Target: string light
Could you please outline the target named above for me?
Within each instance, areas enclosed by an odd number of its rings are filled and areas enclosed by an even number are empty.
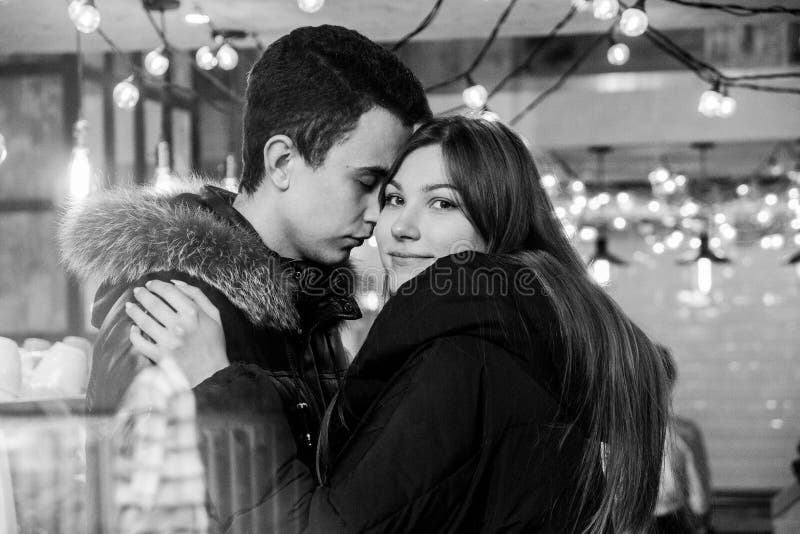
[[[630,49],[626,43],[614,43],[609,48],[607,52],[607,60],[611,65],[620,66],[625,64],[629,61],[630,55]]]
[[[644,8],[644,0],[638,0],[633,6],[624,10],[620,18],[619,25],[620,31],[625,35],[631,37],[636,37],[641,35],[648,29],[648,18]]]
[[[163,140],[157,144],[157,151],[156,166],[154,180],[156,189],[161,191],[168,190],[173,184],[175,179],[171,171],[169,152],[169,143]]]
[[[68,15],[77,30],[83,33],[88,34],[96,31],[99,26],[101,21],[101,17],[99,12],[95,6],[93,0],[72,0],[68,6]]]
[[[91,177],[91,168],[87,143],[88,129],[88,122],[84,119],[79,119],[74,123],[73,130],[74,143],[69,166],[69,188],[71,197],[77,199],[86,197],[90,193]]]
[[[319,11],[324,5],[324,0],[298,0],[298,7],[303,11],[307,13],[315,13]]]
[[[730,259],[717,255],[711,248],[708,232],[702,231],[699,237],[692,238],[690,242],[690,247],[698,249],[698,252],[693,259],[687,259],[679,260],[678,263],[683,265],[692,264],[694,267],[695,290],[704,296],[708,296],[712,288],[713,282],[712,264],[730,263]]]
[[[184,20],[187,24],[198,25],[208,24],[210,21],[210,17],[201,10],[200,10],[199,6],[195,5],[192,11],[186,14]]]
[[[706,91],[701,95],[698,105],[698,111],[702,114],[708,117],[717,117],[726,118],[732,115],[736,110],[737,105],[735,99],[727,94],[727,89],[720,90],[720,85],[717,81],[713,88]]]
[[[1,164],[6,160],[8,153],[4,136],[0,133],[0,164]]]
[[[217,63],[220,68],[227,71],[232,70],[238,65],[238,53],[233,46],[226,42],[223,42],[217,51],[216,56]]]
[[[211,51],[211,47],[207,45],[204,45],[197,50],[195,57],[197,66],[204,70],[211,70],[217,66],[218,62],[216,55]]]
[[[728,95],[723,90],[722,96],[717,113],[717,116],[724,118],[729,117],[735,113],[737,106],[736,100],[732,97]]]
[[[146,56],[144,61],[144,65],[147,72],[154,76],[161,76],[169,69],[170,61],[165,53],[165,49],[163,46],[149,52]]]
[[[120,109],[129,110],[135,107],[139,100],[140,94],[139,90],[133,82],[133,74],[116,85],[113,91],[113,99],[115,103]]]
[[[485,106],[488,98],[488,93],[485,87],[481,85],[473,85],[462,91],[462,97],[466,106],[474,110],[480,110]]]
[[[593,0],[593,16],[599,20],[610,20],[617,16],[620,7],[618,0]]]

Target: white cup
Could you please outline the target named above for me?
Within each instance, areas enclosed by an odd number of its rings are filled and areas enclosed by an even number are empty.
[[[17,343],[10,338],[0,337],[0,400],[8,400],[16,398],[19,394],[21,386],[21,361]]]
[[[88,358],[85,352],[80,349],[61,342],[57,342],[45,352],[43,357],[32,373],[28,389],[33,396],[71,396],[83,394],[86,386],[88,377]]]

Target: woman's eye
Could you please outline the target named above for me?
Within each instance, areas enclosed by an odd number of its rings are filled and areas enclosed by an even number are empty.
[[[432,207],[436,209],[444,210],[448,210],[456,207],[456,205],[451,201],[443,199],[437,199],[432,202]]]
[[[392,193],[390,194],[386,194],[384,198],[384,204],[390,206],[403,206],[404,202],[403,198],[396,194]]]

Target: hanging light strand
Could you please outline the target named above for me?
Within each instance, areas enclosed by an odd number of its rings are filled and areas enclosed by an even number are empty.
[[[436,0],[435,4],[426,16],[415,29],[404,36],[393,45],[391,49],[392,52],[396,52],[404,46],[414,37],[422,32],[430,26],[430,25],[435,19],[439,12],[444,0]]]
[[[512,118],[509,124],[513,126],[519,122],[529,113],[544,101],[548,97],[559,89],[587,60],[598,46],[607,39],[606,34],[600,34],[567,69],[554,84],[541,93]]]
[[[518,0],[510,0],[493,27],[488,38],[485,41],[480,50],[471,63],[469,67],[460,73],[442,81],[425,88],[426,92],[433,91],[450,85],[462,79],[467,80],[474,72],[482,62],[490,48],[494,43],[500,30],[507,20]],[[572,6],[570,10],[576,10]]]

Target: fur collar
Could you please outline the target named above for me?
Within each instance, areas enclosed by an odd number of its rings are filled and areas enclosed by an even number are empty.
[[[220,291],[255,324],[293,331],[298,330],[299,320],[294,298],[297,287],[289,277],[281,276],[280,258],[270,252],[260,239],[224,220],[198,205],[172,202],[174,195],[182,193],[199,193],[202,183],[184,184],[166,193],[159,193],[152,189],[128,188],[111,191],[91,197],[67,207],[60,224],[59,238],[62,260],[69,270],[81,276],[109,283],[131,283],[152,271],[179,271],[202,280]]]

